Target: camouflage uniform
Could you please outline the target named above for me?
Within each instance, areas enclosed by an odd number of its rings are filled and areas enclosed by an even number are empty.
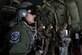
[[[59,45],[60,45],[59,48],[59,55],[68,55],[68,47],[71,39],[68,37],[69,36],[65,34],[65,29],[64,31],[60,31],[60,38],[61,38],[59,42],[60,42]]]

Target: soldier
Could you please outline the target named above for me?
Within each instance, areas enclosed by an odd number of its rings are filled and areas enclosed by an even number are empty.
[[[60,33],[59,36],[60,36],[59,43],[59,55],[68,55],[68,47],[71,40],[69,37],[67,28],[67,24],[65,22],[63,26],[62,26],[60,31],[58,32]]]
[[[12,28],[12,29],[9,33],[10,41],[9,39],[9,44],[10,48],[9,46],[10,50],[9,48],[9,54],[12,55],[35,55],[33,54],[35,53],[31,52],[35,41],[36,32],[34,32],[34,27],[33,29],[34,25],[35,21],[34,22],[35,18],[35,12],[36,14],[35,10],[33,6],[28,6],[25,8],[21,8],[17,11],[20,11],[18,15],[21,17],[20,21],[17,23],[19,24]],[[39,52],[36,54],[39,55]]]

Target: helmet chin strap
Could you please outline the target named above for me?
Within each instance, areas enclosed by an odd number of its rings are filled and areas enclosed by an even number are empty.
[[[27,22],[23,16],[22,19],[26,24],[30,25],[31,24]]]

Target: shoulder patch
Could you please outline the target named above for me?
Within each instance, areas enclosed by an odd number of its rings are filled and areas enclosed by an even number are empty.
[[[20,37],[20,32],[16,31],[14,32],[12,32],[11,35],[10,43],[17,43],[19,41]]]

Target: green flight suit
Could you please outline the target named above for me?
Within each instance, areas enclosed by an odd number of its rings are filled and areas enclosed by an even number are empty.
[[[12,29],[9,34],[10,36],[10,45],[12,45],[12,46],[9,51],[9,54],[12,55],[27,55],[31,50],[32,46],[34,43],[34,35],[33,37],[34,33],[29,26],[24,24],[24,22],[20,22],[18,25],[13,28]]]

